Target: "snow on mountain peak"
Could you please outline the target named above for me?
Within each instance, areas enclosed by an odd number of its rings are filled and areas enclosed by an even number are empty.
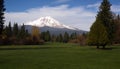
[[[76,28],[70,27],[66,25],[62,24],[59,23],[61,22],[59,22],[53,18],[49,16],[45,16],[47,17],[42,17],[34,21],[32,21],[25,24],[28,25],[36,26],[41,27],[45,27],[46,26],[56,28],[65,28],[69,29],[76,30]]]

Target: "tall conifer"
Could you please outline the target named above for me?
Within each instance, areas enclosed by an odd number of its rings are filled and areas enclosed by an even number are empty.
[[[93,24],[90,29],[89,37],[88,38],[88,44],[93,45],[99,46],[103,46],[104,49],[107,44],[111,44],[113,39],[114,31],[114,26],[113,13],[111,11],[111,5],[109,1],[110,0],[103,0],[103,1],[100,6],[99,9],[99,11],[97,15],[96,20]]]
[[[4,0],[0,0],[0,34],[1,34],[3,30],[4,18],[4,10],[5,12],[4,4]]]

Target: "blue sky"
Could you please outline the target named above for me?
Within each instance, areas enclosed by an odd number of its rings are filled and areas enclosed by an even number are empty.
[[[6,13],[5,18],[6,16],[6,24],[10,21],[14,22],[18,22],[19,24],[24,23],[37,19],[41,17],[48,16],[50,16],[56,19],[62,23],[70,26],[76,27],[83,30],[87,30],[88,31],[90,27],[95,20],[95,17],[97,13],[98,9],[99,6],[102,0],[5,0]],[[110,0],[111,4],[113,5],[112,7],[112,11],[118,14],[120,14],[120,0]]]
[[[63,4],[67,4],[71,6],[69,7],[83,6],[90,4],[94,4],[95,3],[103,1],[101,0],[5,0],[5,4],[8,12],[13,11],[11,12],[15,11],[13,12],[18,11],[24,11],[28,9],[33,8],[47,6],[53,6],[51,7],[55,6],[58,6]],[[109,1],[113,4],[120,5],[120,0],[111,0]]]

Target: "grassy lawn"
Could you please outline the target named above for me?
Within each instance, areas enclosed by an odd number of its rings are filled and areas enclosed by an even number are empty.
[[[73,44],[55,43],[48,43],[44,45],[24,46],[0,46],[0,69],[120,69],[120,46],[116,46],[112,48],[114,49],[108,50],[99,50],[94,47],[90,47],[86,46],[83,47],[78,45]]]

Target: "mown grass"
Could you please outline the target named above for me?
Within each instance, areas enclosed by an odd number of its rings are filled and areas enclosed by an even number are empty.
[[[112,49],[106,50],[96,49],[95,47],[81,46],[74,44],[55,43],[47,43],[44,45],[37,45],[31,46],[33,45],[23,46],[13,46],[15,45],[9,46],[0,46],[0,69],[120,69],[120,47],[118,46],[112,46]]]

